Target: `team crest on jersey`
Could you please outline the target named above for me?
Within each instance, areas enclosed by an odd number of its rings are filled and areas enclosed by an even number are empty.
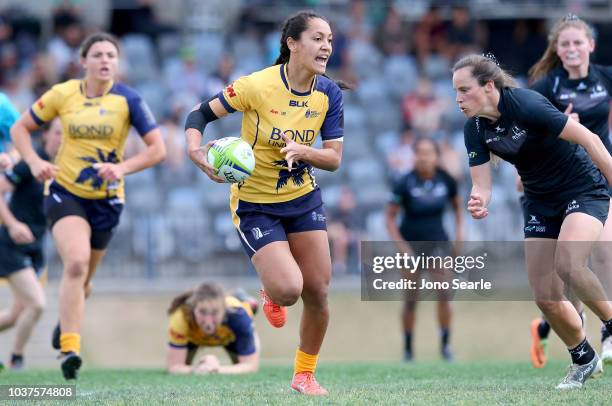
[[[290,179],[294,185],[298,187],[303,185],[305,182],[304,177],[308,168],[308,164],[300,161],[295,162],[290,173],[288,169],[288,164],[286,160],[278,160],[273,162],[273,165],[282,168],[279,172],[279,177],[277,181],[276,190],[277,192],[281,189],[286,186]]]
[[[233,87],[233,84],[232,84],[228,86],[227,86],[226,90],[229,97],[231,98],[236,96],[236,93]]]
[[[43,108],[44,110],[45,105],[43,101],[41,100],[43,99],[38,99],[37,103],[36,101],[38,107],[42,110]]]
[[[307,109],[306,113],[305,111],[305,117],[308,118],[316,118],[320,116],[321,114],[321,112],[315,111],[310,109]]]
[[[593,88],[592,89],[591,93],[589,96],[591,99],[596,98],[606,97],[608,94],[604,87],[599,84],[598,84]]]
[[[91,181],[91,185],[94,190],[100,190],[105,182],[103,178],[98,175],[98,171],[94,167],[95,164],[106,163],[118,163],[119,161],[115,150],[110,151],[106,156],[103,151],[98,148],[97,149],[98,158],[88,156],[80,157],[78,158],[92,165],[86,167],[81,170],[78,176],[75,180],[75,183],[84,184],[89,181]]]

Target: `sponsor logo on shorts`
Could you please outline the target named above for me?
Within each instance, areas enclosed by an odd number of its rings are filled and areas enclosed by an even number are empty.
[[[262,231],[259,227],[256,227],[250,230],[255,240],[258,240],[272,233],[272,230],[266,230]]]
[[[326,219],[325,215],[318,213],[315,211],[314,211],[311,213],[311,217],[313,221],[317,222],[325,222],[326,220]]]
[[[524,231],[529,232],[542,233],[546,231],[546,226],[542,226],[530,225],[532,226],[526,226]]]
[[[62,201],[62,199],[55,193],[52,194],[53,199],[57,201],[59,203],[63,202]]]
[[[529,215],[530,217],[530,221],[529,219],[528,224],[540,224],[540,221],[538,220],[536,215]]]
[[[576,200],[574,200],[568,204],[565,214],[569,212],[577,209],[580,208],[579,202],[578,204]]]

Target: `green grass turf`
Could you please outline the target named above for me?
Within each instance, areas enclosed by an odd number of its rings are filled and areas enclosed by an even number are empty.
[[[195,404],[201,405],[234,404],[240,405],[259,404],[344,404],[348,405],[361,404],[375,405],[388,404],[558,404],[605,404],[610,402],[611,376],[589,381],[584,389],[565,392],[556,391],[554,387],[565,373],[565,364],[558,361],[551,363],[541,370],[536,370],[526,363],[498,362],[447,363],[439,362],[343,364],[322,364],[317,374],[319,381],[327,387],[331,395],[324,399],[303,397],[292,392],[289,388],[291,368],[278,366],[263,366],[258,374],[243,376],[168,376],[162,370],[140,369],[84,369],[77,383],[77,404],[138,404],[145,405],[168,404],[180,405]],[[4,372],[0,376],[0,384],[65,384],[58,370],[33,370],[17,373]],[[67,404],[64,400],[51,403]]]

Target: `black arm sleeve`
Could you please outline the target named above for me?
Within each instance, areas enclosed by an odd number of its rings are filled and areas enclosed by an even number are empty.
[[[215,114],[210,107],[210,102],[218,96],[214,96],[209,99],[201,103],[199,108],[189,113],[186,120],[185,126],[185,130],[192,128],[197,130],[203,133],[204,130],[207,124],[214,121],[218,119],[218,118]]]

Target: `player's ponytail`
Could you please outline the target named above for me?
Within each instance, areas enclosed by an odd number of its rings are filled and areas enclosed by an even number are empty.
[[[569,14],[557,21],[551,30],[548,36],[548,45],[544,53],[538,62],[532,66],[529,71],[530,79],[532,82],[537,80],[546,75],[558,65],[562,62],[556,52],[558,38],[561,32],[562,31],[568,28],[575,28],[583,30],[590,41],[594,39],[593,29],[588,24],[573,13],[569,13]]]
[[[285,64],[289,62],[291,52],[287,44],[287,39],[292,38],[298,41],[302,33],[308,29],[308,23],[311,18],[318,18],[328,22],[326,18],[314,12],[314,11],[307,10],[305,11],[301,11],[288,18],[284,23],[281,31],[280,46],[280,53],[274,64],[274,65]],[[352,89],[352,86],[341,80],[334,80],[341,90]],[[329,78],[326,74],[322,75]]]
[[[170,316],[173,313],[182,306],[186,306],[193,310],[199,301],[208,300],[220,300],[225,298],[225,292],[223,288],[220,284],[211,282],[205,282],[179,295],[173,299],[167,311]]]
[[[498,62],[492,54],[482,55],[472,54],[464,57],[455,63],[452,69],[453,73],[460,69],[467,67],[472,67],[472,75],[478,82],[480,86],[484,86],[487,82],[492,81],[497,89],[500,90],[503,88],[509,87],[513,88],[518,86],[517,82],[510,74],[500,67]]]

